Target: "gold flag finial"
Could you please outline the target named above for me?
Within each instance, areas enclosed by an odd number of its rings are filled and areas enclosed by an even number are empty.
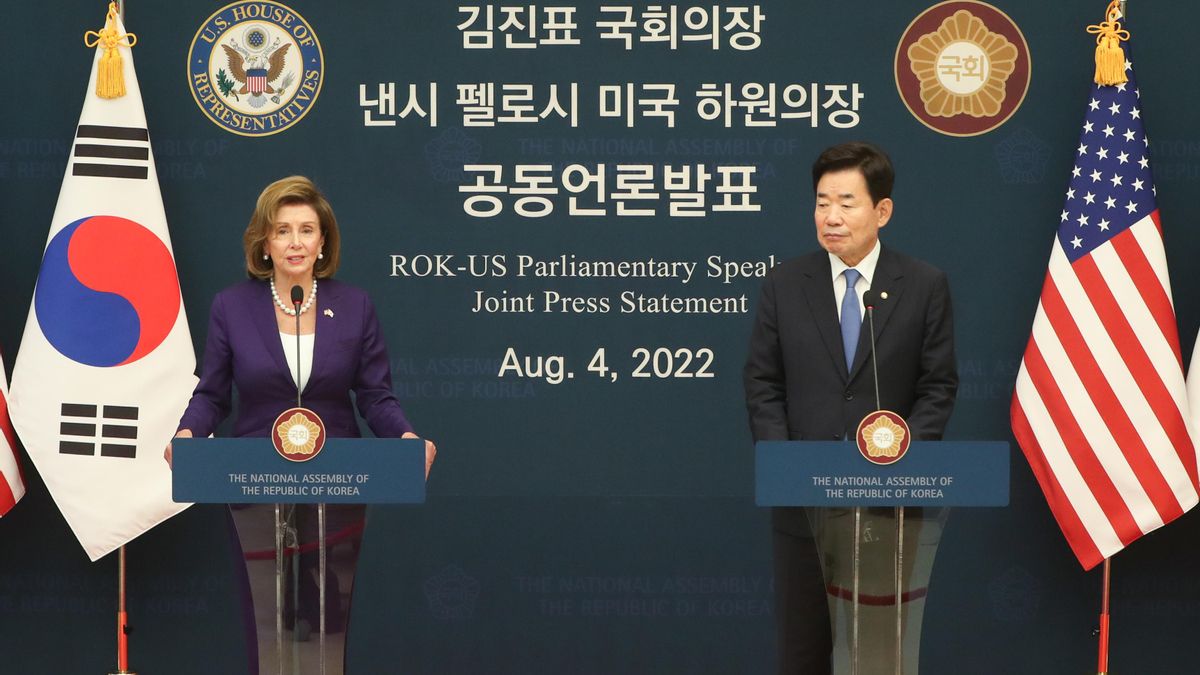
[[[1115,85],[1129,81],[1125,73],[1125,54],[1119,43],[1130,39],[1130,33],[1122,28],[1120,21],[1122,17],[1119,0],[1111,0],[1106,11],[1106,20],[1099,24],[1087,26],[1088,33],[1097,34],[1096,67],[1094,78],[1095,83],[1101,85]]]
[[[119,46],[132,47],[137,44],[137,36],[130,33],[118,33],[117,26],[118,7],[116,1],[110,2],[104,28],[99,31],[87,31],[84,36],[85,45],[91,49],[100,44],[105,50],[101,58],[99,71],[97,75],[96,93],[99,97],[109,99],[123,97],[126,92],[123,74],[123,60],[119,51]]]

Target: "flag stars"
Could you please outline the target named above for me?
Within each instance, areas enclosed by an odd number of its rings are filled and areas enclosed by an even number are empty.
[[[1082,156],[1083,155],[1087,154],[1088,146],[1084,144],[1081,143],[1078,149],[1078,154]]]
[[[1117,157],[1120,164],[1124,164],[1128,162],[1128,157],[1129,157],[1128,153],[1122,152]]]
[[[1082,240],[1077,236],[1071,240],[1071,243],[1075,249],[1081,248],[1082,244]]]
[[[1116,85],[1116,89],[1121,92],[1124,92],[1126,88],[1126,83],[1119,83]]]
[[[1130,215],[1137,211],[1137,204],[1131,200],[1125,207]]]
[[[1102,174],[1097,170],[1093,170],[1093,171],[1090,175],[1092,182],[1098,182],[1102,179]]]
[[[1127,129],[1123,135],[1126,141],[1129,142],[1133,141],[1137,134],[1131,129]]]
[[[1068,200],[1076,198],[1075,197],[1075,192],[1073,188],[1069,188],[1066,194]]]
[[[1090,109],[1094,111],[1098,110],[1100,103],[1098,100],[1094,98],[1090,100],[1089,105]]]
[[[1114,102],[1109,108],[1111,114],[1114,115],[1118,114],[1120,111],[1120,106]]]
[[[1084,124],[1084,132],[1087,133],[1092,133],[1093,131],[1093,123],[1089,121]]]
[[[1105,201],[1106,208],[1111,209],[1115,207],[1116,203],[1115,198],[1109,196]]]
[[[1101,146],[1096,153],[1098,158],[1102,160],[1107,158],[1108,149]]]
[[[1131,117],[1135,119],[1140,119],[1140,109],[1133,107],[1130,112]]]
[[[1123,178],[1121,175],[1114,173],[1112,178],[1110,180],[1114,187],[1122,185]]]
[[[1131,61],[1127,60],[1125,60],[1124,64],[1124,68],[1127,72],[1128,71],[1132,69],[1132,65]]]
[[[1077,221],[1080,227],[1086,226],[1088,223],[1088,217],[1082,213],[1078,218]]]
[[[1106,219],[1102,219],[1098,224],[1098,228],[1102,231],[1108,231],[1110,223]]]
[[[1084,197],[1085,202],[1090,205],[1094,204],[1095,196],[1092,192],[1088,192]]]
[[[1148,159],[1143,155],[1138,161],[1140,168],[1144,169],[1148,169]]]
[[[1060,216],[1060,222],[1065,222],[1069,219],[1069,215],[1068,211],[1064,210],[1063,210]]]
[[[1107,137],[1112,137],[1114,132],[1114,128],[1110,125],[1106,125],[1106,126],[1103,130],[1104,135]]]
[[[1137,179],[1132,184],[1135,192],[1138,191],[1142,191],[1144,183],[1141,179]]]
[[[1076,178],[1081,177],[1081,169],[1082,168],[1077,165],[1075,167],[1074,165],[1072,172],[1072,176]]]

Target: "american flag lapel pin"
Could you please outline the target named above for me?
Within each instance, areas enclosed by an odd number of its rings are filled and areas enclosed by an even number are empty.
[[[332,309],[326,309],[324,310],[324,314],[330,318],[334,318],[334,313]]]

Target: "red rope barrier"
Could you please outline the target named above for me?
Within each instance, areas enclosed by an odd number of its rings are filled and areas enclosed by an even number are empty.
[[[326,549],[330,548],[344,540],[362,533],[364,529],[364,524],[359,523],[348,526],[326,537]],[[298,546],[285,547],[283,555],[290,556],[300,553],[306,553],[319,549],[319,542],[311,542]],[[275,558],[275,549],[259,550],[244,553],[244,559],[248,561],[255,560],[270,560]]]

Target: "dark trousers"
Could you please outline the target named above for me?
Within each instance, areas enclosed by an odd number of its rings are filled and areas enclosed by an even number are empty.
[[[832,638],[826,590],[819,555],[813,538],[773,529],[775,589],[775,613],[777,628],[779,675],[829,675],[831,671]]]

